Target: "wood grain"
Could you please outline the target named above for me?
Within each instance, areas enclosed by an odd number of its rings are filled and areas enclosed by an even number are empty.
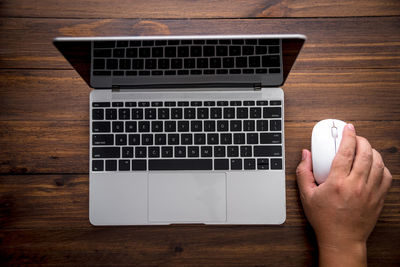
[[[172,0],[173,1],[141,0],[129,1],[125,0],[109,1],[93,0],[89,1],[69,0],[56,1],[42,0],[40,5],[34,1],[22,0],[7,0],[2,2],[1,17],[38,17],[67,18],[181,18],[230,18],[281,17],[324,17],[389,16],[400,15],[400,3],[395,0],[382,1],[378,0],[347,0],[341,1],[319,0],[314,1],[302,0],[276,0],[272,1],[250,0],[228,1],[230,0],[196,1]]]
[[[165,20],[109,19],[60,19],[4,18],[0,19],[0,32],[6,32],[8,37],[0,42],[0,68],[54,68],[71,69],[71,67],[55,48],[52,44],[53,37],[62,36],[90,36],[141,35],[167,35],[220,34],[272,34],[299,33],[307,35],[308,39],[295,65],[300,69],[305,70],[328,68],[342,69],[347,68],[363,69],[400,68],[400,16],[395,17],[371,18],[345,18],[335,19],[325,18],[297,19],[293,20],[281,19],[255,19]],[[26,39],[30,42],[20,42]]]

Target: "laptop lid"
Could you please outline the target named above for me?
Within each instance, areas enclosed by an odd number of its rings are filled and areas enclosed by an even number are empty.
[[[55,38],[53,42],[57,48],[91,88],[102,88],[121,87],[152,86],[167,87],[173,85],[203,85],[224,86],[228,85],[232,86],[245,84],[258,85],[264,87],[275,87],[283,85],[306,39],[304,35],[292,34],[294,35],[206,35],[184,36],[158,36],[112,37],[63,37]],[[92,68],[94,51],[99,50],[118,49],[118,44],[129,43],[125,49],[130,49],[137,46],[140,49],[153,41],[153,46],[169,46],[174,47],[180,45],[191,47],[196,46],[203,48],[206,46],[222,46],[226,44],[233,46],[237,45],[243,47],[247,44],[260,47],[279,46],[280,52],[273,57],[279,56],[279,71],[275,71],[268,68],[264,70],[268,73],[249,73],[218,75],[193,75],[190,73],[186,75],[167,75],[131,76],[125,75],[121,76],[109,75],[93,75],[95,70]]]

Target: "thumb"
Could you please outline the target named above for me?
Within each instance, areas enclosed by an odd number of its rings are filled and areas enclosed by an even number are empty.
[[[311,194],[313,189],[317,187],[312,170],[312,166],[311,153],[307,149],[303,149],[302,152],[302,160],[299,164],[296,170],[297,180],[298,185],[300,190],[300,193],[305,196],[307,196]]]

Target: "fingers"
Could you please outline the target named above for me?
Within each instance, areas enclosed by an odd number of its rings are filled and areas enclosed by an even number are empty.
[[[361,179],[366,183],[367,183],[368,178],[373,160],[373,155],[372,148],[368,141],[364,138],[362,137],[356,136],[356,153],[351,171],[351,177],[358,180]]]
[[[356,150],[356,135],[354,127],[352,124],[347,124],[344,128],[342,135],[342,139],[337,153],[332,163],[331,168],[331,172],[334,177],[344,177],[348,176],[351,170]]]
[[[311,154],[309,150],[303,149],[302,154],[302,160],[299,164],[296,170],[297,180],[298,185],[300,190],[300,192],[303,198],[306,197],[306,198],[311,195],[313,189],[317,186],[315,182],[314,176],[312,172],[312,165]]]
[[[385,196],[391,186],[392,180],[392,176],[389,170],[385,167],[384,169],[382,181],[380,186],[379,193],[383,196]]]
[[[380,153],[373,149],[372,152],[373,161],[371,167],[367,182],[367,186],[371,191],[376,192],[379,190],[383,177],[385,167],[381,156]]]

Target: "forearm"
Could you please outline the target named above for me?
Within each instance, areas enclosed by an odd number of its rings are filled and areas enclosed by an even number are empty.
[[[367,266],[367,252],[365,243],[357,243],[359,244],[343,245],[339,246],[325,245],[319,245],[319,267],[328,267],[333,266],[338,267],[343,266],[348,267],[352,267]]]

